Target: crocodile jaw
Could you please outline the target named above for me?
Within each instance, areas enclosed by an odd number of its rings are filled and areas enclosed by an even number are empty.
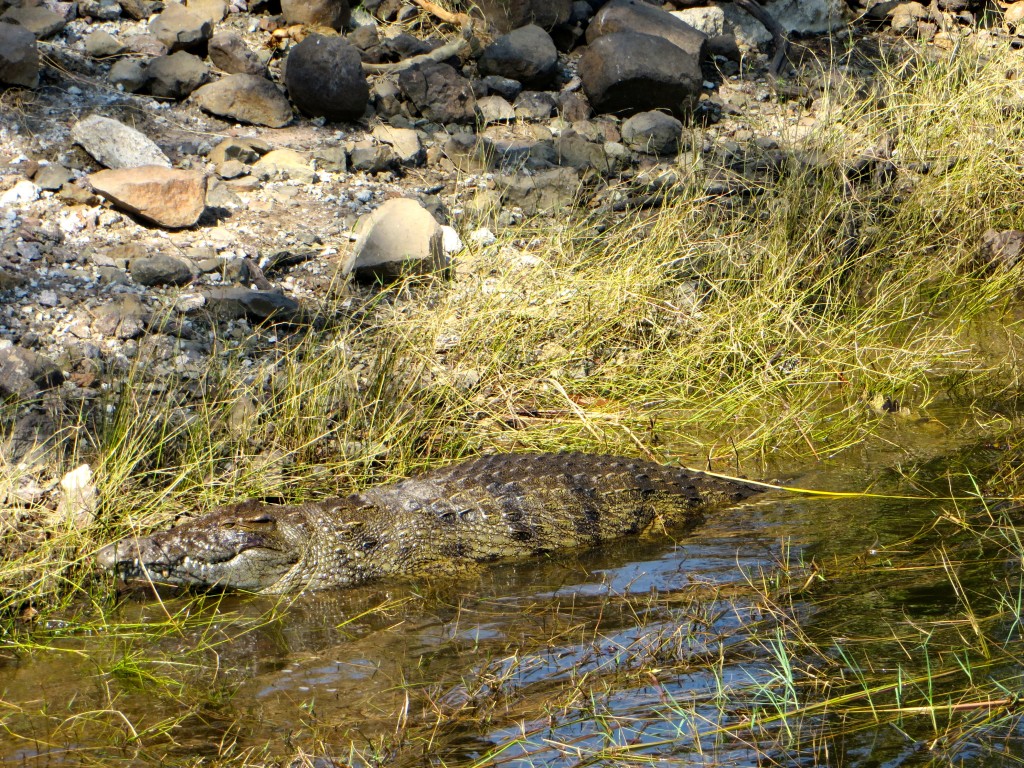
[[[216,513],[188,523],[178,528],[145,537],[128,537],[105,547],[96,554],[96,564],[128,582],[141,581],[178,586],[230,588],[251,591],[271,590],[300,560],[302,549],[296,540],[295,531],[282,530],[283,526],[263,523],[252,525]]]

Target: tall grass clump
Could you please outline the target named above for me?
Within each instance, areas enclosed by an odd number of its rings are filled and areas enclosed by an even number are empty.
[[[580,208],[569,215],[533,220],[503,231],[494,245],[473,247],[458,257],[453,280],[409,281],[379,289],[338,289],[319,311],[326,322],[316,329],[259,328],[247,339],[211,338],[211,365],[203,380],[156,389],[146,377],[144,344],[138,367],[97,410],[79,419],[74,461],[88,460],[96,470],[101,504],[96,524],[85,529],[52,526],[38,548],[2,566],[0,607],[10,609],[73,590],[93,549],[119,535],[168,523],[177,515],[247,496],[289,500],[336,494],[483,450],[619,450],[728,468],[761,455],[823,456],[860,442],[890,412],[912,412],[952,393],[973,398],[1001,391],[1016,373],[1015,336],[983,355],[971,342],[977,323],[999,319],[1018,289],[1021,265],[987,264],[977,256],[983,230],[1024,226],[1020,166],[1015,159],[1022,126],[1020,62],[1005,53],[964,48],[948,56],[879,61],[876,76],[850,97],[826,90],[818,123],[809,135],[791,142],[783,129],[770,173],[758,179],[729,177],[734,195],[708,194],[715,159],[696,150],[679,158],[677,180],[660,208],[617,215]]]

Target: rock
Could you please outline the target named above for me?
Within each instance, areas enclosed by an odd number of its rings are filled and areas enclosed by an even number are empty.
[[[529,24],[535,24],[545,29],[550,29],[569,20],[571,12],[572,0],[476,0],[474,5],[478,12],[501,32],[507,32]]]
[[[210,72],[208,67],[199,57],[184,51],[179,51],[173,54],[157,57],[147,66],[148,86],[149,92],[154,96],[179,100],[185,99],[195,90],[210,80]]]
[[[31,88],[38,87],[40,64],[35,35],[20,26],[9,24],[0,24],[0,83]]]
[[[359,221],[354,229],[359,238],[349,262],[349,271],[354,271],[358,277],[386,281],[412,273],[427,274],[436,272],[449,266],[442,250],[443,234],[440,225],[418,201],[407,198],[392,198]]]
[[[929,19],[929,12],[922,4],[915,2],[906,2],[895,6],[888,14],[893,32],[898,33],[916,33],[918,22]]]
[[[109,81],[115,86],[120,86],[125,92],[134,93],[143,89],[149,81],[150,77],[145,66],[140,62],[134,59],[121,59],[112,65],[108,74]]]
[[[523,89],[522,83],[514,79],[493,75],[488,75],[482,79],[482,84],[486,90],[487,95],[495,94],[501,96],[510,102],[516,99]]]
[[[845,0],[770,0],[764,4],[764,8],[786,31],[809,35],[825,33],[841,29],[844,25]],[[738,41],[747,46],[752,47],[771,41],[770,33],[755,19],[730,3],[720,5],[725,15],[726,28],[731,27]]]
[[[246,74],[258,76],[264,76],[266,72],[266,66],[256,53],[249,49],[240,35],[234,32],[228,31],[216,33],[208,42],[208,55],[211,62],[219,69],[229,74]]]
[[[41,464],[52,461],[53,457],[48,455],[62,444],[60,432],[49,413],[30,410],[18,415],[7,440],[0,444],[0,455],[10,464],[23,463],[27,465]],[[26,487],[15,491],[20,499],[28,496]],[[40,488],[37,493],[42,496],[44,491]]]
[[[483,125],[502,122],[513,122],[516,118],[516,111],[510,103],[500,96],[486,96],[476,101],[476,109],[479,120]]]
[[[121,5],[115,0],[81,0],[78,4],[77,15],[83,17],[87,17],[94,20],[109,21],[113,21],[117,20],[121,17],[122,9]]]
[[[260,157],[273,149],[267,142],[257,138],[227,138],[212,149],[208,157],[210,162],[217,164],[232,160],[237,160],[245,164],[251,165],[257,162]]]
[[[587,30],[586,38],[589,45],[607,35],[618,33],[629,33],[649,35],[661,38],[675,45],[699,63],[706,57],[706,36],[672,14],[638,0],[611,0],[596,15]],[[632,67],[642,62],[634,62],[626,66]],[[657,62],[651,61],[651,65],[657,67]]]
[[[293,322],[301,317],[301,307],[295,300],[274,291],[262,291],[233,287],[231,288],[209,289],[203,292],[204,305],[214,316],[224,319],[234,319],[245,318],[254,323],[272,322]]]
[[[369,141],[356,143],[350,153],[351,170],[355,172],[378,173],[395,170],[401,165],[401,161],[391,146],[384,144],[376,144]]]
[[[132,278],[139,284],[147,286],[171,285],[178,286],[191,282],[193,275],[191,267],[180,259],[163,254],[154,255],[132,260],[129,267]]]
[[[64,374],[57,365],[47,358],[28,349],[14,345],[8,341],[0,341],[0,398],[28,399],[36,396],[43,390],[57,386],[64,381]]]
[[[542,88],[551,82],[557,70],[557,51],[550,35],[537,25],[530,24],[503,35],[485,48],[477,63],[482,74],[503,77],[518,81],[527,87]]]
[[[363,116],[369,101],[369,88],[357,49],[342,38],[311,35],[292,48],[287,58],[286,81],[290,99],[304,113],[312,117],[322,116],[333,122],[355,121]]]
[[[215,115],[247,123],[279,128],[288,124],[292,118],[291,104],[281,91],[270,81],[262,77],[246,74],[233,74],[199,88],[191,96],[201,108]]]
[[[206,55],[207,43],[212,34],[212,25],[209,20],[188,9],[179,3],[169,3],[163,12],[156,16],[148,25],[150,32],[168,48],[169,52],[185,51],[201,55]]]
[[[343,173],[347,172],[348,164],[348,156],[344,147],[338,146],[326,146],[319,149],[315,156],[317,171],[321,170],[334,173]]]
[[[540,91],[523,91],[517,98],[514,105],[516,116],[523,120],[540,121],[547,120],[554,112],[558,101],[551,93]]]
[[[503,206],[513,205],[520,207],[525,215],[551,214],[573,204],[578,193],[579,175],[575,168],[563,167],[539,172],[528,176],[521,174],[498,176],[495,180]]]
[[[471,123],[475,121],[475,99],[471,84],[450,65],[428,61],[402,70],[398,76],[398,83],[402,92],[423,116],[430,120],[442,123]]]
[[[12,206],[25,203],[33,202],[39,198],[40,188],[34,183],[26,179],[22,179],[16,183],[13,187],[5,191],[0,197],[0,206]]]
[[[129,34],[124,37],[124,42],[128,51],[146,57],[153,57],[162,56],[168,53],[168,47],[154,36],[150,34]]]
[[[561,135],[555,143],[558,165],[568,166],[581,170],[592,169],[603,175],[607,175],[614,170],[610,165],[602,144],[591,142],[581,136],[575,135],[570,130]]]
[[[139,131],[113,119],[94,114],[80,120],[71,128],[71,138],[84,148],[88,154],[105,167],[114,169],[131,168],[142,166],[159,166],[170,168],[171,162],[155,143]]]
[[[118,207],[162,227],[177,228],[194,226],[205,208],[206,178],[201,172],[172,169],[157,166],[142,166],[137,168],[100,171],[89,176],[88,180],[95,191]]]
[[[61,520],[75,528],[81,530],[94,522],[98,505],[98,493],[95,485],[91,468],[88,464],[83,464],[75,469],[66,473],[60,482],[62,493],[57,509],[57,515]]]
[[[728,60],[737,64],[741,61],[742,55],[736,39],[733,34],[729,33],[708,38],[707,47],[708,56],[713,58],[720,56]]]
[[[215,27],[219,23],[226,17],[228,10],[228,6],[225,0],[187,0],[186,5],[188,10],[200,18],[207,20]]]
[[[570,123],[587,120],[592,116],[593,111],[588,101],[581,95],[574,92],[560,92],[557,98],[557,107],[559,114],[562,118]]]
[[[163,2],[160,0],[118,0],[119,5],[125,14],[136,20],[148,19],[156,13],[163,9]]]
[[[1019,0],[1021,1],[1010,3],[1003,8],[1003,24],[1010,33],[1015,33],[1020,29],[1024,20],[1024,0]]]
[[[253,167],[253,173],[261,178],[285,180],[291,179],[306,183],[312,182],[316,178],[314,170],[305,156],[294,150],[285,148],[267,152]]]
[[[430,43],[403,32],[396,35],[384,38],[380,44],[381,53],[386,59],[395,60],[400,60],[428,53],[435,47]]]
[[[96,310],[94,319],[91,325],[91,330],[103,336],[125,340],[137,338],[143,335],[150,322],[151,314],[143,304],[139,297],[133,294],[127,294],[112,302],[101,306]],[[144,256],[133,261],[142,261]]]
[[[287,23],[329,27],[340,32],[348,24],[351,14],[348,0],[281,0],[281,9]]]
[[[123,43],[111,34],[103,30],[95,30],[85,37],[85,45],[86,51],[92,58],[107,58],[119,55],[125,51],[125,47]]]
[[[715,6],[687,8],[682,10],[670,12],[672,16],[682,21],[709,38],[725,34],[725,14],[721,7]]]
[[[73,175],[69,169],[58,163],[50,163],[41,167],[34,177],[34,180],[40,189],[51,191],[57,191],[65,184],[73,181]]]
[[[588,46],[580,60],[578,69],[585,93],[596,112],[626,113],[664,109],[675,114],[688,115],[699,97],[703,81],[699,55],[680,48],[663,37],[627,32],[617,32],[601,36]]]
[[[678,152],[682,135],[682,123],[672,116],[659,112],[643,112],[633,116],[624,122],[621,130],[622,138],[626,146],[637,151],[660,156],[674,155]]]
[[[44,39],[52,36],[62,31],[66,24],[66,19],[42,6],[23,5],[19,7],[11,7],[0,16],[0,23],[15,24],[24,28],[34,35],[36,39]]]
[[[397,128],[384,124],[373,127],[372,136],[378,141],[392,147],[395,153],[403,165],[414,166],[421,166],[425,159],[425,153],[419,137],[415,130],[407,128]]]
[[[991,272],[1000,269],[1010,269],[1020,263],[1024,254],[1024,231],[1016,230],[998,231],[991,228],[982,234],[979,251],[979,260],[984,271]]]

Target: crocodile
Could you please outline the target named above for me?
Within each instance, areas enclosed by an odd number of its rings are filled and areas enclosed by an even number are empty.
[[[289,506],[245,500],[147,537],[130,537],[104,547],[95,557],[99,565],[123,579],[197,588],[224,588],[277,594],[306,590],[354,586],[382,578],[453,573],[467,565],[598,545],[602,542],[663,527],[690,529],[698,524],[707,510],[750,497],[763,489],[759,485],[636,459],[576,453],[490,455],[347,496]]]

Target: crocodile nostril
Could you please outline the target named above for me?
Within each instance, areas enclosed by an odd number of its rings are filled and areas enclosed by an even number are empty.
[[[102,568],[106,569],[110,569],[114,568],[117,562],[117,543],[105,546],[96,553],[95,558],[96,563]]]

